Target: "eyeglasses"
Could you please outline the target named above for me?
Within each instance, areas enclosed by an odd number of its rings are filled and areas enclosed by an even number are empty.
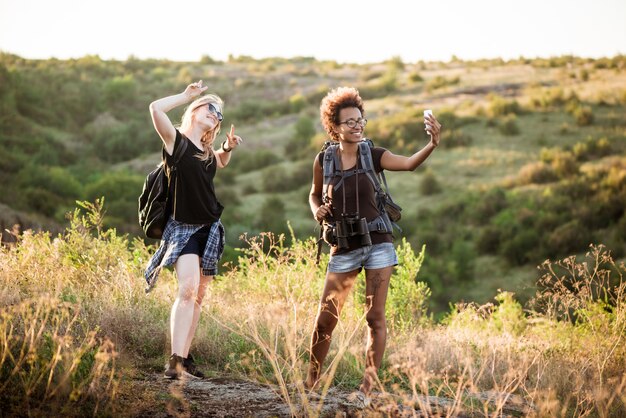
[[[354,128],[358,125],[361,127],[365,127],[367,123],[367,119],[364,118],[360,118],[356,120],[354,119],[349,119],[343,122],[338,123],[341,124],[345,124],[350,128]]]
[[[223,115],[220,111],[216,104],[212,103],[208,102],[210,103],[206,103],[206,104],[208,107],[209,112],[217,116],[218,121],[221,122],[223,119]],[[204,106],[204,104],[197,107],[198,108]]]
[[[223,115],[218,109],[216,105],[212,103],[208,103],[207,105],[208,105],[209,112],[215,114],[220,122],[223,120]]]

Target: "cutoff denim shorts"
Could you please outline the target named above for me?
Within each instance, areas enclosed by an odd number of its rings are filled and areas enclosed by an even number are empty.
[[[331,255],[328,266],[328,271],[334,273],[344,273],[363,268],[368,269],[378,269],[397,265],[398,261],[396,252],[393,243],[386,242],[370,246],[366,246],[353,250],[349,252],[337,255]]]

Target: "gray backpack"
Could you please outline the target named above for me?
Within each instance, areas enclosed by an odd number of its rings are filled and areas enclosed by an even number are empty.
[[[377,205],[380,215],[373,220],[367,223],[367,229],[372,232],[392,233],[394,227],[401,232],[401,228],[395,223],[401,219],[402,208],[393,201],[389,193],[385,176],[382,170],[380,176],[385,188],[382,188],[378,173],[375,172],[371,153],[373,142],[365,138],[359,145],[359,156],[362,168],[346,173],[340,170],[341,165],[337,153],[338,143],[333,141],[326,141],[321,151],[324,152],[322,165],[324,178],[322,194],[323,203],[329,202],[328,191],[329,185],[334,177],[341,177],[334,187],[334,191],[342,186],[345,178],[358,173],[366,174],[375,189]],[[319,264],[323,240],[331,245],[336,245],[335,232],[335,227],[327,222],[322,222],[318,244],[316,263]]]
[[[374,168],[371,151],[374,145],[370,139],[366,138],[359,143],[359,157],[361,162],[361,166],[358,170],[347,173],[343,173],[340,169],[340,163],[337,154],[338,142],[326,141],[322,149],[324,151],[323,164],[323,171],[324,179],[322,195],[323,202],[328,202],[328,188],[331,182],[334,177],[342,177],[335,186],[335,190],[339,188],[343,185],[344,178],[357,173],[366,175],[374,187],[380,216],[368,224],[370,231],[386,232],[391,233],[394,227],[400,231],[402,229],[395,223],[401,219],[401,214],[402,208],[393,201],[389,193],[384,171],[377,174]],[[383,189],[380,178],[382,178]]]

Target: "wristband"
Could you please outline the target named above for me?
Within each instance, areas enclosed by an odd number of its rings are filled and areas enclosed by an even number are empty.
[[[226,140],[222,142],[221,147],[221,148],[223,151],[228,153],[232,151],[232,148],[228,148],[228,150],[225,146],[225,145],[227,141]]]

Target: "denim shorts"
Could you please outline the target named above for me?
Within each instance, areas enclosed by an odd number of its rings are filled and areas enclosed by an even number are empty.
[[[398,265],[398,260],[393,243],[385,242],[369,246],[365,246],[346,253],[335,255],[331,255],[328,266],[328,271],[335,273],[343,273],[361,269],[362,267],[366,269],[378,269]]]
[[[208,237],[210,230],[210,225],[203,227],[192,235],[185,246],[180,252],[179,256],[186,254],[195,254],[202,258],[204,253],[205,248],[207,243]]]

